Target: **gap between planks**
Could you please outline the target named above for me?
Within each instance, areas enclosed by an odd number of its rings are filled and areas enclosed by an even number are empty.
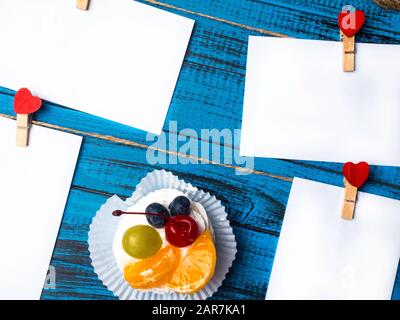
[[[233,165],[225,164],[209,160],[201,157],[197,157],[174,151],[158,148],[133,141],[112,136],[82,131],[60,126],[38,121],[32,121],[33,124],[49,128],[67,132],[75,134],[99,139],[128,146],[144,149],[147,149],[165,153],[171,155],[194,160],[203,164],[209,164],[219,166],[226,168],[233,169],[244,173],[260,175],[279,180],[287,182],[292,182],[294,178],[276,175],[262,171],[258,170],[253,170],[246,168]],[[0,116],[11,119],[16,119],[16,117],[5,114],[0,114]]]
[[[261,28],[257,28],[246,25],[222,18],[215,17],[207,14],[202,13],[189,10],[169,4],[157,1],[158,0],[143,0],[146,2],[155,5],[175,10],[198,16],[216,21],[228,24],[232,26],[238,27],[263,34],[284,38],[290,38],[288,35],[276,32]]]
[[[214,16],[186,9],[180,7],[165,3],[155,0],[143,0],[143,1],[154,5],[171,9],[198,16],[227,24],[263,34],[284,38],[294,38],[289,35],[268,30],[269,29],[258,28],[236,22],[222,18],[214,17]],[[374,29],[386,32],[390,32],[396,35],[400,34],[400,32],[397,32],[390,29],[378,28]],[[317,14],[319,17],[323,18],[330,17],[323,15]],[[308,13],[307,11],[295,10],[304,13]],[[283,8],[290,9],[284,5]]]

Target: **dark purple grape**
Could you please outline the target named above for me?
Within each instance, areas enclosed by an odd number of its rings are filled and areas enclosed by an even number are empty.
[[[148,213],[158,214],[160,216],[148,215],[146,216],[148,223],[155,228],[162,228],[166,225],[169,215],[169,213],[167,209],[162,205],[158,203],[152,203],[146,208],[145,212]]]
[[[171,215],[171,216],[184,215],[189,215],[190,213],[190,200],[184,196],[178,196],[170,203],[169,208]]]

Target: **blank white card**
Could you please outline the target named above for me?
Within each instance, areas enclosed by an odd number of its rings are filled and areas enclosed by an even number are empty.
[[[68,195],[81,143],[81,137],[42,127],[33,126],[31,130],[29,147],[25,148],[16,147],[16,121],[0,117],[0,192],[1,196],[0,207],[0,252],[1,256],[0,271],[0,300],[7,299],[39,299],[43,288]]]
[[[130,0],[101,0],[91,1],[89,11],[76,9],[76,0],[0,0],[0,24],[2,47],[0,51],[0,86],[17,90],[22,87],[30,88],[34,94],[44,99],[156,134],[161,132],[195,21]]]
[[[291,190],[270,278],[266,299],[390,299],[395,281],[400,254],[400,201],[365,193],[359,191],[354,221],[343,220],[340,215],[344,196],[344,189],[326,184],[295,178]]]
[[[276,158],[337,162],[352,162],[366,161],[370,164],[400,166],[400,80],[400,45],[357,44],[356,63],[356,72],[342,72],[343,51],[342,42],[286,39],[250,36],[249,40],[241,144],[241,155]]]

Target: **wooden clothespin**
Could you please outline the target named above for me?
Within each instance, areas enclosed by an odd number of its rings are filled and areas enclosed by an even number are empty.
[[[355,37],[354,35],[350,37],[346,36],[341,30],[341,37],[343,44],[343,71],[346,72],[353,72],[355,69]]]
[[[20,147],[24,147],[28,146],[29,140],[29,133],[31,125],[32,114],[39,110],[42,104],[42,102],[40,98],[32,96],[31,92],[25,88],[21,88],[16,94],[14,100],[14,110],[17,115],[16,145]]]
[[[89,4],[89,0],[76,0],[76,7],[79,9],[84,10],[88,10]]]
[[[356,206],[358,189],[365,183],[368,178],[370,170],[368,163],[362,162],[355,164],[351,162],[346,162],[343,167],[344,181],[345,190],[344,188],[344,200],[343,204],[341,217],[346,220],[352,220],[354,217],[355,208]]]
[[[356,206],[358,188],[352,185],[348,182],[346,178],[344,178],[344,183],[345,189],[344,200],[342,210],[342,218],[346,220],[351,220],[354,218],[355,204]]]
[[[365,21],[365,13],[361,10],[357,10],[352,6],[348,5],[343,7],[342,12],[338,16],[338,24],[340,28],[340,38],[343,43],[343,72],[353,72],[355,69],[355,56],[356,52],[355,41],[355,34],[360,30],[363,25]]]

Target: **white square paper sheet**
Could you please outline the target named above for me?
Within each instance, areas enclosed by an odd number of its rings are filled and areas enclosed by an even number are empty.
[[[1,196],[0,207],[0,252],[1,256],[0,271],[0,300],[7,299],[39,299],[43,288],[68,195],[81,143],[81,137],[42,127],[32,126],[30,134],[30,145],[26,148],[16,147],[16,121],[0,117],[0,192]]]
[[[78,10],[75,5],[76,0],[0,0],[0,24],[2,47],[0,51],[0,86],[17,90],[22,87],[28,87],[36,95],[44,99],[157,134],[161,132],[195,21],[130,0],[109,0],[91,1],[89,11]]]
[[[356,65],[356,72],[342,72],[342,42],[271,38],[250,36],[249,40],[241,144],[241,155],[262,157],[335,162],[364,161],[374,165],[400,166],[400,133],[399,129],[400,117],[400,45],[357,44]]]
[[[340,216],[344,195],[344,189],[331,185],[295,178],[291,190],[270,278],[266,298],[271,299],[390,299],[394,285],[400,254],[400,201],[365,193],[359,191],[354,221],[343,220]]]

